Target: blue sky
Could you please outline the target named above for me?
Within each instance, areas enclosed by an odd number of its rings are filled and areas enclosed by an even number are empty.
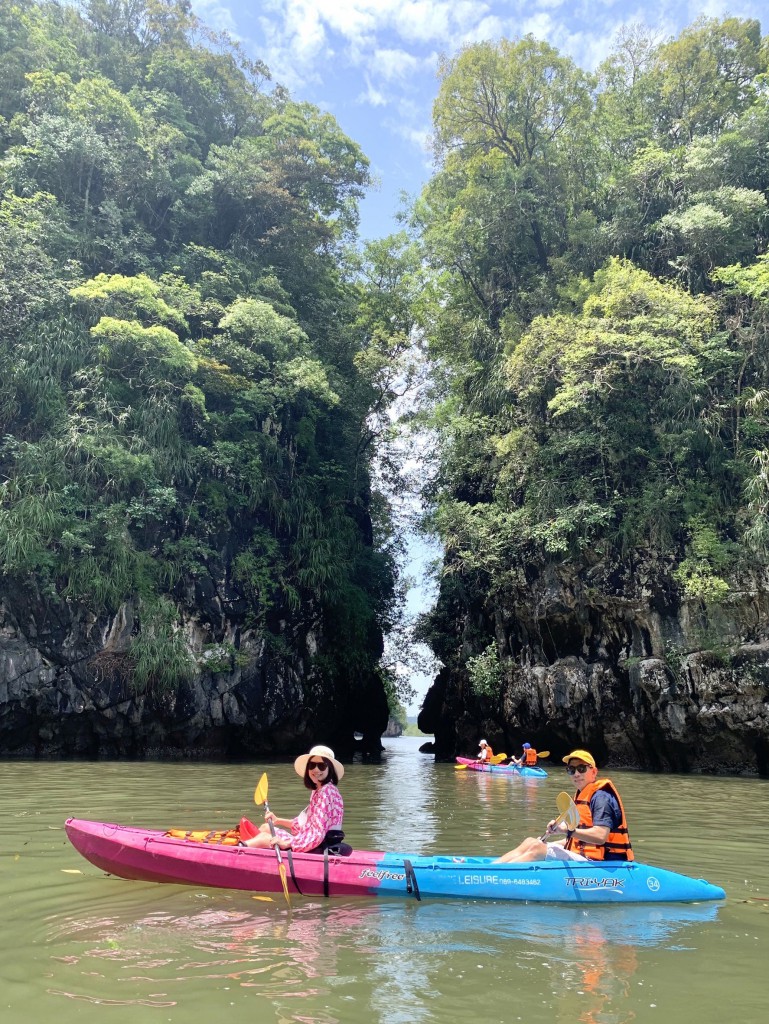
[[[241,42],[249,56],[264,60],[276,80],[289,88],[294,99],[309,101],[334,114],[344,131],[363,147],[380,186],[362,203],[361,232],[365,238],[380,237],[399,229],[395,219],[401,193],[416,195],[432,171],[429,144],[432,105],[437,90],[436,65],[440,54],[452,54],[469,42],[506,37],[512,39],[531,33],[572,57],[581,67],[592,70],[610,50],[613,38],[621,25],[645,24],[666,40],[701,15],[764,18],[763,33],[769,31],[766,0],[711,0],[688,3],[675,0],[455,0],[192,0],[193,9],[208,26],[227,31]]]

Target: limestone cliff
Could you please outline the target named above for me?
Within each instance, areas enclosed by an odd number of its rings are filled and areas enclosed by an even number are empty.
[[[716,608],[679,600],[667,565],[650,557],[622,568],[545,566],[503,604],[468,604],[461,615],[451,606],[461,656],[440,672],[427,696],[418,723],[421,730],[435,733],[436,757],[447,759],[475,748],[479,735],[487,736],[495,750],[518,751],[525,740],[558,756],[574,746],[587,746],[602,764],[657,770],[769,774],[769,581],[748,571],[734,584],[729,600]],[[466,660],[481,649],[484,635],[495,639],[501,682],[493,696],[477,694],[471,685]],[[449,605],[440,601],[436,615],[446,614]]]
[[[0,595],[0,755],[5,757],[206,758],[295,755],[317,741],[331,745],[342,758],[354,749],[378,755],[388,716],[387,700],[378,676],[322,674],[318,666],[329,643],[320,616],[309,605],[296,614],[280,613],[269,636],[248,629],[243,611],[227,600],[228,594],[216,585],[195,614],[186,612],[183,631],[194,668],[187,679],[171,690],[149,689],[137,695],[132,685],[128,642],[134,628],[136,609],[125,603],[115,615],[96,618],[78,605],[20,590]]]

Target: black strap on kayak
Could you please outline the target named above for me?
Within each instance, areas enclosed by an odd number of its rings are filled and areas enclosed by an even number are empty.
[[[304,895],[298,884],[293,863],[292,852],[290,848],[284,851],[287,857],[292,881],[297,891],[300,895]]]
[[[323,854],[324,860],[324,868],[323,891],[324,897],[328,898],[330,894],[329,891],[329,860],[328,849],[326,849]]]
[[[407,892],[410,896],[413,893],[417,901],[421,901],[421,897],[418,884],[413,866],[409,859],[404,859],[404,865],[407,887]]]

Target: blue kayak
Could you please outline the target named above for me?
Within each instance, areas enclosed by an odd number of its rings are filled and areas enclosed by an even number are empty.
[[[462,765],[469,770],[490,774],[504,775],[510,777],[520,777],[543,778],[547,777],[547,773],[544,769],[537,767],[527,767],[512,765],[497,765],[480,762],[474,759],[457,756],[455,759],[458,764]]]
[[[706,881],[638,862],[563,861],[559,860],[523,863],[496,863],[494,858],[437,856],[427,857],[384,853],[376,866],[377,896],[403,894],[404,887],[415,896],[444,897],[580,904],[686,902],[722,900],[726,895],[723,889]]]

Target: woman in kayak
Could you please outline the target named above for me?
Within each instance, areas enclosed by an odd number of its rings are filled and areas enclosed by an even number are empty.
[[[482,763],[490,763],[493,756],[493,751],[485,739],[481,739],[479,742],[479,751],[476,756],[476,760]]]
[[[616,861],[632,861],[634,857],[630,842],[624,809],[618,792],[609,779],[598,779],[598,771],[594,757],[587,750],[575,750],[562,759],[569,775],[573,779],[576,789],[574,800],[581,819],[575,829],[569,829],[565,822],[554,819],[548,825],[548,833],[561,833],[564,838],[548,844],[540,838],[528,837],[519,846],[497,859],[496,863],[535,861],[544,859]]]
[[[265,822],[257,830],[246,818],[241,821],[241,834],[254,829],[254,834],[241,840],[246,847],[265,848],[277,845],[282,849],[297,852],[320,853],[329,848],[341,846],[344,836],[342,829],[344,806],[337,784],[344,774],[344,767],[334,756],[333,750],[326,746],[319,745],[313,747],[308,754],[301,755],[294,761],[294,768],[312,794],[309,805],[294,819],[281,819],[271,811],[265,812]],[[275,836],[271,835],[270,822],[276,827]]]

